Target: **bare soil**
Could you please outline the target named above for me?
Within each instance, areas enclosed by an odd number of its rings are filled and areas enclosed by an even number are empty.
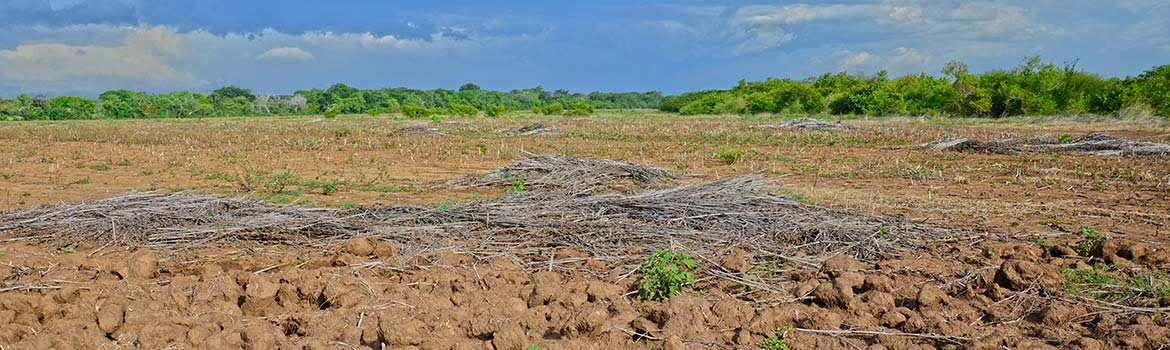
[[[593,159],[614,159],[680,171],[679,182],[692,183],[754,172],[782,180],[782,193],[807,202],[865,215],[888,215],[975,232],[972,236],[864,262],[838,255],[818,266],[759,266],[757,253],[732,247],[699,255],[698,283],[683,295],[662,303],[639,300],[635,293],[641,274],[635,268],[569,248],[558,250],[546,267],[506,258],[452,253],[412,255],[389,243],[359,239],[322,246],[239,244],[184,250],[151,250],[98,244],[62,247],[0,234],[0,345],[5,349],[82,348],[423,349],[752,349],[779,330],[794,349],[1155,349],[1170,347],[1169,302],[1151,298],[1111,305],[1070,292],[1063,270],[1104,266],[1127,276],[1170,269],[1170,164],[1161,159],[1039,154],[974,154],[910,150],[904,147],[958,134],[981,139],[1052,137],[1097,132],[1164,144],[1170,137],[1166,126],[1117,122],[1082,124],[974,123],[956,124],[909,119],[849,121],[847,131],[753,130],[755,122],[704,118],[613,117],[538,121],[566,134],[531,137],[499,135],[495,130],[520,128],[533,120],[496,119],[435,126],[444,136],[392,135],[411,122],[368,118],[318,121],[271,119],[0,124],[0,208],[22,208],[65,201],[110,197],[128,190],[190,190],[317,206],[413,204],[431,205],[500,195],[504,188],[437,188],[447,180],[497,169],[534,153],[558,153]],[[1080,228],[1091,226],[1111,237],[1085,257],[1075,252]],[[277,192],[242,180],[249,175],[269,179],[283,171],[296,176],[296,182]],[[743,160],[728,165],[712,155],[726,149],[743,150]],[[333,194],[307,184],[313,181],[338,183]],[[621,253],[645,257],[649,250]]]

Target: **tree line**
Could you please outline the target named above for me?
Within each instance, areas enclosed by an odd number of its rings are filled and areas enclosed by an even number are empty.
[[[975,74],[962,62],[950,62],[945,65],[940,76],[920,74],[891,78],[883,71],[873,75],[839,73],[822,75],[802,80],[781,79],[747,82],[742,80],[733,89],[690,92],[665,98],[659,106],[660,110],[685,114],[748,114],[765,113],[859,115],[943,115],[973,117],[1000,117],[1025,115],[1092,114],[1112,114],[1127,108],[1138,108],[1155,115],[1170,117],[1170,65],[1155,67],[1136,77],[1105,78],[1076,69],[1076,62],[1060,65],[1042,62],[1039,57],[1027,57],[1018,67]]]
[[[761,113],[859,115],[942,115],[972,117],[999,117],[1023,115],[1112,114],[1127,108],[1170,118],[1170,65],[1157,66],[1135,77],[1105,78],[1077,69],[1076,62],[1060,65],[1042,62],[1039,57],[1028,57],[1017,67],[975,74],[963,62],[948,62],[939,75],[919,74],[890,78],[884,70],[873,75],[841,73],[829,73],[805,79],[771,79],[750,82],[742,80],[732,89],[688,92],[668,97],[659,92],[571,93],[566,90],[548,91],[540,87],[505,92],[485,90],[468,82],[456,90],[439,89],[423,90],[405,88],[359,89],[338,83],[326,89],[301,90],[289,95],[266,95],[230,85],[205,94],[181,91],[158,95],[119,89],[105,92],[95,99],[71,96],[48,98],[23,95],[7,100],[0,97],[0,120],[123,119],[271,115],[322,115],[400,113],[417,118],[439,115],[474,116],[481,112],[494,117],[517,109],[546,114],[588,115],[596,109],[656,109],[684,114],[756,114]]]
[[[403,113],[412,117],[425,117],[439,114],[471,116],[483,111],[491,117],[515,110],[531,110],[548,114],[590,114],[595,109],[654,109],[665,98],[661,92],[607,92],[573,93],[562,89],[548,91],[541,87],[513,90],[509,92],[483,90],[469,82],[456,90],[439,89],[423,90],[404,88],[360,89],[337,83],[329,88],[298,91],[290,95],[273,95],[257,94],[248,89],[232,86],[224,87],[207,94],[180,91],[164,94],[154,94],[125,90],[105,91],[97,99],[69,96],[48,98],[23,94],[13,99],[0,99],[0,120],[124,119],[143,118],[178,118],[234,116],[295,115],[323,114],[329,116],[340,114],[366,114]]]

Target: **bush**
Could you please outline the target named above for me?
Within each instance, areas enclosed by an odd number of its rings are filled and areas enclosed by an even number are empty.
[[[447,109],[449,114],[464,117],[473,117],[478,115],[478,110],[473,106],[465,104],[459,103],[450,103]]]
[[[722,149],[714,155],[715,157],[725,164],[730,165],[734,164],[738,162],[742,159],[744,154],[743,151],[736,149]]]
[[[715,104],[712,108],[714,113],[721,114],[735,114],[740,115],[748,113],[748,104],[745,98],[741,96],[736,96],[732,97],[728,97]]]
[[[1137,85],[1143,100],[1152,108],[1155,114],[1164,117],[1170,117],[1170,65],[1163,65],[1152,69],[1144,73],[1137,78]]]
[[[497,104],[492,104],[485,107],[485,112],[486,116],[491,117],[496,117],[503,116],[507,112],[507,108],[505,106]]]
[[[715,106],[723,100],[725,94],[707,94],[681,107],[678,113],[685,115],[698,115],[713,114],[715,111]]]
[[[402,107],[402,111],[407,117],[416,119],[420,119],[428,117],[432,115],[432,110],[422,106],[415,104],[408,104],[403,106]]]
[[[547,115],[552,115],[559,114],[564,110],[563,105],[559,102],[553,102],[544,105],[538,109],[538,112]]]
[[[684,254],[670,250],[662,249],[649,257],[641,266],[643,272],[642,281],[638,291],[641,299],[652,301],[664,301],[676,295],[681,294],[684,286],[693,285],[695,281],[695,274],[689,271],[697,266],[694,260]]]
[[[323,113],[323,117],[331,119],[337,117],[340,113],[340,108],[336,105],[330,105]]]
[[[568,108],[566,114],[574,116],[586,116],[591,115],[594,111],[593,107],[585,102],[579,101],[573,101],[568,104]]]

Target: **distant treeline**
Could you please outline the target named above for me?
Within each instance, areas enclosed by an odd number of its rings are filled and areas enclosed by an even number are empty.
[[[945,65],[941,76],[922,74],[891,78],[883,71],[873,75],[838,73],[800,80],[778,79],[750,82],[741,80],[733,89],[690,92],[668,97],[659,92],[571,93],[566,90],[547,91],[540,87],[503,92],[484,90],[469,82],[456,90],[395,88],[362,90],[337,83],[327,89],[300,90],[291,95],[264,95],[234,86],[220,88],[207,95],[183,91],[160,95],[118,89],[102,93],[97,100],[68,96],[48,98],[23,95],[11,100],[0,99],[0,120],[120,119],[135,118],[175,118],[260,115],[351,114],[403,113],[413,118],[440,114],[471,116],[482,112],[491,117],[514,110],[532,110],[538,113],[584,115],[598,109],[653,109],[684,114],[755,114],[759,113],[861,115],[942,115],[976,117],[1071,114],[1112,114],[1128,108],[1133,111],[1170,117],[1170,65],[1155,67],[1136,77],[1105,78],[1076,69],[1076,63],[1057,65],[1043,62],[1037,57],[1030,57],[1014,69],[972,74],[964,63],[952,62]]]
[[[666,98],[659,106],[660,110],[685,114],[744,114],[767,113],[858,115],[945,115],[975,117],[999,117],[1025,115],[1092,114],[1111,114],[1126,108],[1138,108],[1140,112],[1170,117],[1170,65],[1155,67],[1136,77],[1107,78],[1077,70],[1075,62],[1060,66],[1043,62],[1037,57],[1029,57],[1020,65],[1010,70],[996,70],[979,74],[972,74],[964,63],[952,62],[945,65],[941,76],[921,74],[890,79],[884,71],[872,76],[837,73],[801,80],[779,79],[751,82],[742,81],[733,89],[690,92]]]
[[[221,88],[207,94],[179,91],[166,94],[153,94],[124,90],[113,90],[102,93],[96,100],[71,96],[48,98],[23,95],[11,100],[0,99],[0,120],[124,119],[139,118],[177,118],[226,116],[336,114],[376,114],[401,112],[416,118],[438,114],[473,115],[483,110],[494,116],[512,110],[536,110],[551,114],[560,113],[589,114],[595,109],[655,109],[664,98],[662,92],[587,93],[571,93],[566,90],[547,91],[541,87],[503,92],[484,90],[470,83],[462,85],[457,91],[441,89],[429,90],[395,88],[363,90],[336,83],[328,89],[317,89],[298,91],[291,95],[272,95],[256,94],[247,89],[231,86]]]

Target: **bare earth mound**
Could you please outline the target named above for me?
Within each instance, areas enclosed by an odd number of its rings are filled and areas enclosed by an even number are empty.
[[[1008,154],[1020,152],[1057,153],[1072,153],[1105,156],[1170,156],[1170,144],[1132,140],[1099,133],[1091,133],[1071,140],[1043,139],[1022,140],[1010,139],[984,142],[957,137],[950,137],[914,147],[921,149],[945,150],[969,152]]]

